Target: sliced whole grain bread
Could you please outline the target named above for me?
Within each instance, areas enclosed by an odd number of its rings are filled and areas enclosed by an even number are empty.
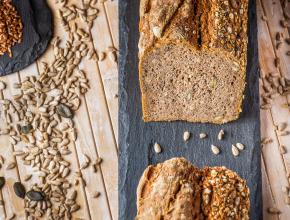
[[[182,120],[194,122],[208,122],[221,124],[237,119],[240,115],[245,85],[247,50],[247,21],[248,1],[222,0],[141,0],[140,14],[139,67],[139,76],[142,95],[143,121],[169,121]]]
[[[249,195],[249,190],[246,184],[245,180],[241,179],[236,173],[223,167],[207,167],[203,169],[199,169],[195,167],[184,158],[173,158],[157,165],[148,167],[144,172],[140,180],[137,191],[137,215],[135,220],[180,220],[182,219],[187,220],[218,219],[249,220],[249,210],[250,206]]]

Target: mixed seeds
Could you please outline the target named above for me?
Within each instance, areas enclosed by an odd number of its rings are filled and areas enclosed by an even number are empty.
[[[52,42],[54,56],[51,63],[43,63],[39,76],[26,76],[21,83],[16,83],[12,86],[20,92],[9,99],[0,100],[0,118],[4,123],[0,123],[0,135],[8,135],[14,150],[13,155],[22,161],[26,166],[31,166],[34,172],[23,176],[23,182],[32,181],[36,183],[27,187],[27,192],[21,182],[16,182],[13,186],[16,195],[24,199],[25,209],[28,219],[33,219],[43,217],[47,219],[71,219],[74,212],[78,211],[81,207],[77,202],[77,194],[73,188],[81,182],[86,187],[86,181],[82,176],[81,169],[85,169],[90,166],[91,160],[88,155],[84,155],[83,160],[85,164],[76,172],[71,172],[70,162],[64,158],[71,153],[70,144],[77,140],[77,131],[74,124],[74,116],[80,105],[82,96],[87,92],[90,87],[85,72],[78,67],[83,59],[98,59],[91,44],[89,30],[98,14],[98,10],[92,0],[82,8],[70,5],[68,1],[59,0],[60,8],[58,12],[61,18],[62,24],[68,35],[68,40],[64,43],[56,36]],[[10,170],[16,167],[16,161],[5,162],[5,169]],[[76,18],[87,24],[88,29],[79,28]],[[112,47],[108,49],[107,53],[116,54],[117,50]],[[6,88],[6,84],[0,80],[0,92]],[[97,158],[94,164],[97,168],[101,162],[101,158]],[[2,188],[5,183],[5,178],[0,178],[0,187],[2,182]],[[4,159],[0,154],[0,165],[4,165]],[[109,55],[116,61],[115,55]]]

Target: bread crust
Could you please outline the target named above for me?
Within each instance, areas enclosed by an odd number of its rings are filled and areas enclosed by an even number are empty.
[[[151,109],[146,109],[146,94],[144,90],[144,84],[142,81],[142,75],[143,73],[142,64],[144,60],[154,49],[163,44],[172,43],[181,44],[193,50],[218,52],[227,59],[233,60],[240,67],[240,74],[243,79],[246,79],[247,52],[247,45],[248,41],[247,34],[248,14],[247,16],[248,6],[248,0],[242,0],[238,1],[234,0],[168,0],[141,0],[139,30],[140,28],[139,51],[139,77],[142,96],[142,100],[143,118],[145,122],[152,121],[162,121],[162,118],[152,119],[148,113]],[[244,96],[237,100],[238,106],[236,109],[236,114],[229,118],[221,118],[216,120],[202,121],[198,121],[188,118],[185,120],[192,122],[207,122],[221,124],[238,119],[239,115],[242,110],[242,104]],[[244,92],[246,82],[239,85]]]
[[[249,195],[249,190],[246,184],[245,180],[241,179],[236,173],[223,167],[207,167],[203,169],[199,169],[195,167],[184,158],[173,158],[157,165],[148,167],[144,172],[140,180],[137,191],[137,215],[135,220],[155,220],[159,219],[168,220],[178,220],[182,219],[187,220],[220,219],[247,220],[250,206]]]

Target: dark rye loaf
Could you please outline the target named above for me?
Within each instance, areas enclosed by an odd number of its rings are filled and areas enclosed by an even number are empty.
[[[140,180],[137,191],[137,215],[135,220],[225,220],[249,220],[249,214],[250,204],[249,195],[249,190],[246,184],[245,180],[241,179],[236,173],[224,167],[208,167],[203,169],[199,169],[195,167],[184,158],[173,158],[157,165],[148,167],[144,172]]]
[[[142,96],[143,121],[168,121],[183,120],[193,122],[207,122],[221,124],[237,119],[240,115],[245,86],[247,50],[247,26],[248,0],[141,0],[140,10],[139,71],[139,77]]]

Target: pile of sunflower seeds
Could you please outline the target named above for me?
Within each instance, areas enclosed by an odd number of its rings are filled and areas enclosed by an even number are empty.
[[[12,57],[12,53],[11,48],[13,46],[17,43],[20,43],[22,39],[23,31],[23,25],[20,17],[17,12],[15,8],[12,4],[12,0],[4,0],[0,1],[0,56],[6,53],[7,52],[10,57]]]
[[[59,12],[62,20],[62,24],[67,32],[69,37],[64,46],[60,46],[61,41],[57,36],[52,42],[54,57],[52,64],[43,63],[43,70],[39,76],[28,76],[20,83],[15,83],[14,88],[18,89],[22,92],[17,95],[13,96],[12,100],[6,99],[0,101],[0,119],[4,122],[0,126],[0,135],[9,135],[11,143],[14,149],[19,144],[24,147],[20,150],[14,150],[14,156],[22,159],[25,165],[31,166],[35,172],[24,177],[25,181],[31,179],[32,175],[38,177],[38,180],[25,194],[19,184],[15,187],[17,193],[23,197],[25,201],[25,210],[28,219],[32,219],[40,217],[46,216],[46,219],[71,219],[73,213],[80,209],[80,205],[76,203],[77,192],[73,189],[73,185],[77,185],[85,182],[79,169],[73,176],[74,180],[70,182],[67,177],[71,174],[70,162],[66,161],[64,156],[70,154],[69,144],[77,140],[77,132],[73,122],[74,113],[78,110],[81,103],[81,96],[85,94],[89,88],[88,80],[85,73],[78,66],[81,61],[86,57],[89,59],[97,59],[97,56],[93,49],[89,49],[89,33],[77,26],[76,19],[79,18],[86,23],[89,28],[92,28],[92,23],[97,16],[98,10],[90,4],[81,9],[75,6],[68,6],[67,1],[62,0],[58,2],[61,6]],[[6,85],[1,81],[1,89],[5,89]],[[95,165],[98,166],[101,161],[100,157]],[[10,167],[12,170],[16,165],[14,162],[14,167]],[[91,161],[88,157],[86,161]],[[85,169],[85,165],[81,168]]]

